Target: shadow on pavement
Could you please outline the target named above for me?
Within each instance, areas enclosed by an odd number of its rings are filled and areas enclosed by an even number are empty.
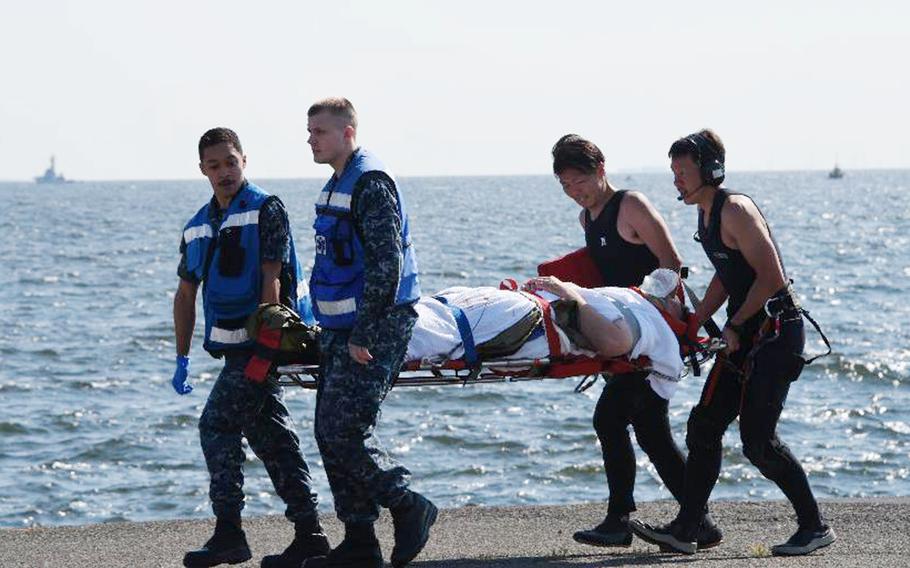
[[[632,554],[625,553],[612,555],[606,554],[593,556],[589,555],[578,555],[551,557],[484,558],[437,561],[419,561],[412,564],[417,568],[486,568],[490,567],[499,568],[600,568],[616,566],[655,565],[685,565],[692,562],[711,560],[707,555],[688,556],[653,553]],[[721,562],[732,560],[730,556],[718,557],[713,559]]]

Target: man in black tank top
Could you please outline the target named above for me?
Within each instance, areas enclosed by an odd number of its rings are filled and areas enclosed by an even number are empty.
[[[744,453],[766,478],[776,483],[795,508],[799,528],[786,543],[771,547],[774,555],[803,555],[834,542],[836,536],[823,520],[802,466],[776,434],[776,426],[792,381],[797,379],[804,365],[802,355],[805,339],[801,311],[788,284],[780,253],[763,216],[750,197],[723,189],[725,149],[714,131],[704,130],[676,141],[670,148],[671,166],[680,200],[699,209],[698,238],[716,271],[696,314],[703,323],[727,300],[727,321],[722,334],[728,350],[718,357],[704,387],[701,398],[690,414],[686,438],[689,453],[686,465],[684,493],[677,518],[667,525],[652,526],[634,520],[630,526],[642,539],[682,553],[695,553],[699,520],[720,472],[723,433],[738,414]]]
[[[579,219],[585,231],[587,250],[598,267],[606,286],[636,286],[641,284],[645,276],[658,267],[679,270],[680,259],[664,221],[643,195],[637,192],[617,191],[606,179],[604,157],[596,145],[576,135],[569,134],[561,138],[553,148],[553,168],[566,194],[582,207]],[[575,532],[574,540],[596,546],[630,546],[633,537],[628,524],[629,513],[636,509],[633,495],[636,461],[628,430],[629,424],[634,428],[639,444],[654,465],[664,483],[678,500],[682,495],[685,461],[671,434],[668,416],[668,401],[657,394],[645,379],[646,372],[609,378],[597,404],[594,415],[594,426],[601,445],[609,492],[608,512],[603,522],[593,529]],[[721,536],[708,518],[698,539],[704,547],[718,544]]]

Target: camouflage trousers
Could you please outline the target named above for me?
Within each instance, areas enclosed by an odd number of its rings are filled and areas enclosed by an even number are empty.
[[[293,522],[304,521],[316,515],[317,497],[311,488],[312,484],[310,473],[299,446],[299,439],[292,428],[280,387],[271,379],[259,384],[250,381],[244,377],[244,370],[250,355],[226,355],[225,364],[211,391],[199,421],[200,439],[210,477],[210,497],[215,516],[230,516],[239,514],[244,505],[243,482],[243,464],[246,457],[242,447],[242,437],[246,437],[250,447],[263,463],[278,494],[287,505],[285,516]]]
[[[384,333],[369,349],[374,359],[364,366],[352,360],[348,352],[348,331],[324,331],[321,337],[322,367],[317,389],[315,428],[316,438],[333,495],[338,518],[344,523],[373,522],[379,517],[379,506],[393,507],[406,495],[410,477],[410,471],[390,457],[379,441],[374,432],[380,413],[380,406],[396,379],[404,359],[416,316],[411,312],[392,322],[396,333]]]

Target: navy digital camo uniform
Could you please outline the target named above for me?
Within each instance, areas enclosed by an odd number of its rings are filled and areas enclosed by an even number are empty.
[[[316,437],[333,494],[338,518],[345,523],[373,522],[379,517],[379,506],[393,507],[405,496],[411,472],[390,457],[380,444],[374,432],[381,404],[398,375],[417,316],[412,305],[394,306],[402,261],[401,222],[397,207],[397,194],[393,182],[381,173],[370,172],[363,175],[353,190],[352,206],[353,222],[364,246],[365,282],[362,298],[358,304],[355,324],[352,330],[324,330],[321,337],[322,366],[316,401]],[[374,359],[363,366],[352,359],[348,350],[348,341],[368,348]]]
[[[304,521],[316,515],[317,496],[311,489],[311,475],[299,447],[299,439],[293,430],[280,388],[273,379],[257,384],[245,378],[244,369],[251,356],[250,350],[231,350],[223,352],[226,363],[211,391],[199,422],[200,438],[210,477],[210,497],[215,516],[238,515],[244,504],[242,467],[245,458],[240,439],[245,435],[251,448],[264,464],[278,494],[287,505],[286,517],[293,522]],[[288,306],[286,287],[290,279],[288,260],[290,252],[288,215],[281,201],[273,196],[264,203],[259,212],[260,252],[262,260],[282,260],[281,301]],[[177,274],[183,279],[199,283],[186,269],[186,245],[181,241],[181,259]],[[210,222],[216,235],[223,214],[213,197]]]

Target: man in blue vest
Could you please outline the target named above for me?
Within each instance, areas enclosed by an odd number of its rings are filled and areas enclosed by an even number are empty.
[[[394,567],[404,566],[419,554],[428,540],[430,527],[436,520],[437,508],[423,496],[408,489],[410,472],[387,455],[374,434],[380,406],[398,376],[417,315],[413,306],[420,294],[415,254],[410,239],[408,215],[394,178],[376,156],[356,145],[357,116],[348,99],[332,98],[315,103],[308,110],[309,143],[316,163],[330,164],[335,172],[320,194],[316,204],[315,237],[315,260],[311,278],[314,314],[323,330],[320,341],[322,365],[317,391],[315,427],[316,437],[335,501],[336,514],[345,525],[345,540],[323,560],[309,561],[306,566],[365,568],[382,566],[382,553],[373,528],[381,506],[391,510],[396,542],[390,558]]]
[[[327,554],[330,549],[317,517],[317,496],[311,489],[311,477],[282,399],[282,391],[271,377],[259,382],[244,375],[255,345],[245,330],[246,319],[262,303],[281,303],[298,312],[302,318],[313,321],[306,288],[296,254],[286,211],[281,201],[244,179],[246,159],[236,133],[224,127],[207,131],[199,141],[200,168],[211,184],[214,196],[185,226],[180,247],[179,284],[173,305],[178,365],[171,384],[181,396],[193,390],[187,382],[190,344],[195,323],[197,290],[202,283],[205,324],[204,348],[215,358],[224,358],[226,364],[214,384],[199,421],[200,439],[210,476],[210,496],[216,520],[214,536],[200,549],[186,553],[183,562],[186,567],[203,567],[244,562],[252,557],[239,519],[244,505],[242,464],[245,460],[241,439],[243,435],[265,466],[279,495],[287,503],[286,515],[295,525],[295,539],[282,554],[264,557],[263,568],[298,568],[306,558]]]
[[[804,555],[834,542],[836,534],[823,520],[805,472],[796,457],[777,435],[776,428],[792,382],[798,378],[805,363],[802,355],[805,341],[801,308],[788,281],[781,255],[765,217],[750,197],[720,187],[725,178],[725,147],[715,132],[705,129],[675,141],[668,152],[680,201],[698,208],[698,239],[716,271],[695,314],[704,323],[727,301],[727,319],[722,336],[728,347],[726,354],[718,358],[704,386],[700,400],[690,413],[686,439],[688,450],[684,489],[678,514],[670,524],[655,526],[633,520],[632,530],[643,539],[675,552],[694,554],[697,548],[696,534],[706,504],[721,470],[723,433],[738,415],[743,453],[764,476],[775,483],[792,504],[797,515],[798,529],[786,542],[770,547],[773,555]]]
[[[606,286],[641,286],[646,275],[659,267],[678,271],[682,263],[664,219],[641,192],[615,189],[606,176],[604,154],[595,144],[575,134],[567,134],[559,139],[552,150],[554,172],[567,195],[580,206],[579,219],[585,234],[586,249],[597,267]],[[636,510],[634,495],[636,460],[628,429],[632,425],[638,443],[648,456],[665,485],[677,500],[682,496],[685,460],[673,438],[668,417],[668,403],[676,385],[641,373],[609,377],[596,406],[593,422],[601,447],[609,491],[607,515],[597,527],[576,532],[573,537],[577,542],[600,547],[626,547],[632,544],[633,535],[628,523],[630,513]],[[719,545],[723,535],[707,515],[697,535],[698,546],[703,549]]]

